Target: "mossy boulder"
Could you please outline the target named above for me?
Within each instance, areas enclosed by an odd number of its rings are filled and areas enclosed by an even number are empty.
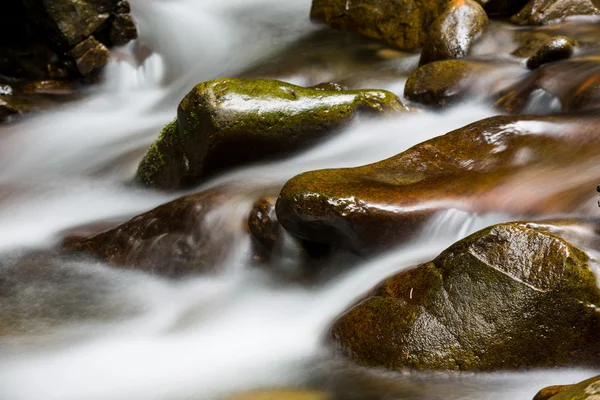
[[[311,145],[350,122],[359,111],[372,114],[395,113],[408,110],[394,94],[380,90],[358,90],[354,91],[324,90],[305,88],[275,80],[220,79],[198,84],[179,104],[176,121],[167,125],[157,140],[149,149],[138,170],[138,178],[144,185],[165,189],[178,188],[196,184],[216,173],[248,163],[285,156]]]
[[[554,396],[571,388],[576,385],[553,385],[555,386],[550,386],[542,389],[534,396],[533,400],[549,400],[554,397]]]
[[[406,50],[418,49],[425,42],[427,29],[444,10],[447,4],[447,0],[394,0],[387,1],[357,0],[350,1],[343,0],[312,0],[311,19],[317,21],[324,22],[334,28],[354,31],[368,37],[380,40],[394,47]]]
[[[455,104],[466,99],[473,94],[481,94],[482,88],[476,89],[476,82],[487,84],[485,80],[481,81],[481,78],[492,76],[495,70],[494,66],[479,62],[459,60],[445,60],[429,63],[422,66],[412,73],[407,80],[404,91],[404,95],[408,100],[435,108],[443,107]]]
[[[568,37],[562,36],[555,36],[544,42],[530,58],[529,57],[526,63],[527,67],[534,70],[543,64],[570,58],[573,53],[577,43],[576,41]]]
[[[511,20],[516,23],[522,25],[542,25],[559,21],[567,17],[582,15],[599,15],[600,11],[596,6],[592,0],[530,0],[520,12],[512,17]]]
[[[483,371],[582,365],[600,365],[600,313],[597,307],[600,300],[600,292],[587,255],[581,250],[561,238],[527,223],[505,223],[486,228],[452,245],[432,261],[387,279],[366,298],[334,322],[330,335],[335,347],[360,364],[398,370],[404,369],[454,371]]]
[[[569,111],[592,110],[600,108],[600,57],[594,56],[587,56],[567,59],[540,66],[533,73],[501,92],[495,106],[504,112],[515,114],[524,112],[530,104],[534,95],[541,92],[553,96],[558,102],[559,111],[565,112]]]
[[[568,117],[498,116],[479,121],[417,145],[395,156],[379,162],[355,168],[329,169],[305,172],[289,180],[282,189],[277,201],[276,210],[280,224],[291,233],[306,240],[341,247],[362,254],[376,253],[413,238],[435,216],[450,209],[477,213],[504,212],[528,215],[568,212],[590,201],[590,189],[596,186],[600,176],[595,160],[600,149],[600,120],[594,117]],[[547,182],[561,175],[561,181],[549,188]]]
[[[574,385],[556,386],[542,389],[538,395],[548,389],[553,388],[562,388],[564,389],[548,399],[553,400],[597,400],[600,396],[600,376],[596,376]],[[545,400],[545,398],[535,396],[534,400]]]
[[[420,65],[424,65],[431,62],[452,59],[462,58],[468,54],[473,43],[480,37],[488,23],[488,18],[486,13],[482,7],[474,0],[451,0],[444,11],[432,24],[428,29],[427,39],[424,44],[420,60]]]

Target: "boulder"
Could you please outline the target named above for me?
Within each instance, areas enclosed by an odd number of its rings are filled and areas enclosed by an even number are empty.
[[[255,390],[230,396],[225,400],[328,400],[332,399],[332,395],[325,391],[320,391],[285,389],[264,389],[260,390]]]
[[[556,385],[554,386],[550,386],[542,389],[534,396],[533,400],[550,400],[554,396],[569,389],[575,385]]]
[[[313,144],[350,122],[359,111],[372,114],[395,113],[408,110],[394,94],[381,90],[359,90],[355,91],[323,90],[305,88],[274,80],[219,79],[199,84],[180,102],[177,113],[177,120],[167,125],[139,165],[137,177],[144,185],[164,189],[174,189],[196,184],[217,173],[245,164],[284,156]]]
[[[368,37],[380,40],[394,47],[407,50],[417,49],[422,45],[426,38],[427,29],[444,10],[448,2],[439,0],[392,0],[388,1],[356,0],[351,1],[343,0],[312,0],[311,19],[317,21],[324,22],[334,28],[354,31]]]
[[[550,388],[565,388],[549,399],[553,400],[597,400],[600,396],[600,376],[596,376],[594,377],[574,385],[555,386],[541,390],[534,400],[544,400],[544,397],[537,397],[541,393]]]
[[[452,0],[441,15],[436,19],[428,29],[427,38],[424,44],[420,60],[421,66],[434,61],[462,58],[468,54],[473,43],[480,37],[488,23],[488,18],[486,13],[482,7],[474,0]]]
[[[600,14],[600,10],[597,8],[592,0],[530,0],[520,12],[512,17],[511,20],[516,23],[522,25],[542,25],[558,21],[570,16],[587,15],[596,15]]]
[[[456,60],[444,60],[430,63],[422,66],[412,73],[407,80],[404,91],[404,95],[408,100],[434,108],[439,108],[455,104],[474,95],[486,95],[487,91],[492,91],[501,75],[495,73],[498,67],[490,64],[472,61]]]
[[[528,58],[526,64],[529,69],[535,69],[544,64],[552,62],[570,58],[574,51],[575,47],[578,44],[573,39],[563,36],[556,36],[549,39],[542,44],[532,56]]]
[[[200,193],[181,197],[135,217],[124,223],[88,238],[70,238],[64,242],[64,250],[90,254],[116,266],[138,269],[155,274],[173,277],[194,273],[210,273],[215,271],[235,243],[236,237],[244,234],[243,225],[243,215],[247,215],[250,205],[239,213],[219,214],[218,209],[224,203],[232,199],[239,202],[237,206],[243,208],[246,200],[236,197],[235,190],[240,187],[217,187]]]
[[[95,69],[100,68],[106,65],[109,59],[110,53],[107,47],[98,41],[92,36],[91,36],[79,43],[72,49],[70,50],[68,54],[74,61],[75,66],[79,74],[83,76],[88,74]]]
[[[289,180],[282,189],[277,202],[276,211],[280,224],[291,233],[306,240],[340,247],[362,254],[378,253],[414,237],[423,229],[431,218],[446,210],[459,210],[472,213],[501,212],[523,215],[568,212],[584,204],[595,204],[591,192],[600,180],[597,155],[600,150],[600,119],[593,117],[543,116],[498,116],[479,121],[417,145],[395,156],[379,162],[355,168],[327,169],[303,173]],[[549,188],[548,179],[557,183]]]
[[[504,112],[516,114],[525,112],[531,103],[533,96],[537,93],[545,93],[558,100],[559,111],[564,111],[562,112],[599,109],[600,105],[600,59],[595,56],[587,56],[558,61],[541,66],[528,76],[500,93],[495,106]]]
[[[498,224],[478,232],[452,245],[432,261],[393,276],[385,281],[363,300],[334,322],[329,334],[334,346],[360,365],[384,367],[393,370],[484,371],[567,366],[598,366],[600,362],[600,314],[596,306],[600,300],[600,291],[588,257],[583,251],[557,236],[524,222]]]

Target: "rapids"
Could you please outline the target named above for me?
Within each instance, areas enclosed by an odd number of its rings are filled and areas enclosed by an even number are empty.
[[[515,219],[518,215],[471,215],[453,210],[437,217],[411,244],[371,260],[351,261],[358,265],[331,278],[313,283],[284,283],[249,266],[249,237],[240,234],[223,263],[223,274],[174,281],[134,271],[112,268],[95,261],[53,254],[52,250],[71,228],[101,221],[121,221],[181,195],[140,189],[129,184],[138,162],[162,126],[174,117],[177,103],[195,83],[223,76],[242,76],[271,63],[289,45],[308,38],[319,29],[308,21],[310,0],[132,0],[133,13],[139,25],[140,39],[114,52],[102,85],[89,89],[84,99],[0,128],[0,317],[16,320],[22,334],[0,342],[0,400],[149,400],[218,399],[236,391],[264,387],[327,387],[352,399],[380,398],[363,394],[360,382],[381,379],[403,399],[530,399],[541,387],[561,381],[578,381],[593,375],[592,371],[561,370],[514,373],[400,376],[381,371],[358,371],[331,357],[323,346],[323,336],[334,317],[386,276],[432,257],[456,240],[493,223]],[[234,170],[188,192],[195,192],[226,183],[241,183],[248,189],[221,205],[214,213],[214,230],[226,229],[229,222],[242,223],[258,189],[280,186],[295,174],[311,169],[358,166],[390,157],[420,142],[494,114],[489,105],[471,103],[440,113],[427,112],[389,120],[363,122],[317,147],[289,159]],[[273,77],[299,84],[310,83],[301,73],[284,71]],[[401,94],[404,79],[383,79],[377,86]],[[493,52],[506,37],[488,38],[478,53]],[[408,56],[400,70],[416,63],[416,56]],[[318,77],[334,74],[325,68]]]

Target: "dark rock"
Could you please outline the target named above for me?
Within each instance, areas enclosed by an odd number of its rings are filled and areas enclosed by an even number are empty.
[[[109,39],[112,45],[119,46],[125,45],[128,42],[137,38],[137,30],[132,18],[129,14],[123,14],[119,13],[114,16],[112,20],[111,25],[109,36]]]
[[[551,398],[551,400],[597,400],[600,396],[600,376],[596,376],[577,384],[565,386],[566,390],[562,391]],[[533,400],[538,400],[537,398]]]
[[[516,13],[524,7],[526,3],[526,0],[479,0],[478,2],[483,6],[488,16],[493,17],[502,17],[511,16]]]
[[[366,298],[334,322],[330,335],[337,348],[360,364],[398,370],[406,368],[421,370],[483,371],[580,365],[581,366],[600,365],[600,338],[597,333],[600,326],[600,316],[596,306],[600,300],[600,293],[587,254],[563,239],[524,223],[505,223],[484,229],[451,246],[432,261],[387,279]]]
[[[425,105],[433,107],[442,107],[457,103],[465,99],[472,91],[473,83],[486,75],[490,75],[494,71],[494,67],[490,65],[471,61],[455,60],[446,60],[427,64],[419,68],[410,75],[405,86],[404,95],[408,100]]]
[[[569,16],[586,15],[596,15],[600,14],[600,10],[596,7],[592,0],[530,0],[524,8],[519,13],[512,17],[512,21],[521,25],[541,25],[561,20]]]
[[[137,177],[143,184],[164,189],[173,189],[198,183],[214,174],[233,167],[257,161],[281,157],[309,146],[351,121],[359,110],[375,114],[400,112],[408,110],[393,93],[379,90],[339,91],[317,90],[271,80],[220,79],[197,85],[179,104],[177,120],[167,125],[140,164]]]
[[[424,43],[420,61],[421,66],[434,61],[462,58],[468,54],[473,43],[480,37],[488,23],[487,15],[481,6],[473,0],[454,0],[449,2],[447,7],[444,11],[432,24],[428,29],[427,39]]]
[[[73,58],[78,72],[82,75],[86,75],[95,69],[102,67],[107,63],[110,56],[109,50],[92,36],[91,36],[80,43],[69,52],[69,56]]]
[[[568,212],[590,201],[590,188],[594,188],[600,178],[596,160],[600,147],[600,120],[592,117],[521,117],[500,116],[482,120],[417,145],[391,158],[372,164],[355,168],[333,169],[306,172],[289,180],[282,189],[276,205],[276,211],[280,224],[295,236],[314,242],[337,246],[362,254],[374,254],[413,238],[433,216],[450,209],[479,213],[493,212],[511,212],[521,215]],[[546,179],[556,179],[559,175],[562,181],[549,189]]]
[[[392,46],[402,49],[418,49],[425,40],[427,29],[446,7],[448,1],[432,0],[403,0],[387,1],[355,0],[351,1],[343,0],[313,0],[311,14],[313,20],[325,22],[333,28],[354,31],[368,37],[380,40]]]
[[[542,389],[537,393],[533,399],[534,400],[548,400],[552,398],[552,397],[573,387],[575,385],[556,385],[554,386],[550,386]]]
[[[47,94],[64,95],[73,93],[73,84],[67,81],[53,80],[46,80],[42,81],[38,81],[28,82],[23,85],[22,92],[25,94]]]
[[[526,64],[529,69],[536,69],[541,65],[547,63],[570,58],[574,51],[574,49],[577,43],[573,39],[563,36],[556,36],[545,41],[537,51],[528,59]]]
[[[558,100],[560,111],[574,111],[598,109],[600,105],[600,60],[594,56],[566,59],[541,66],[523,80],[515,84],[499,94],[499,98],[496,102],[496,107],[505,112],[515,114],[525,112],[534,94],[541,92],[548,93]]]
[[[10,99],[5,96],[0,96],[0,122],[2,122],[9,118],[10,116],[15,115],[20,113],[17,107],[16,109],[15,106],[10,104]]]
[[[248,219],[248,227],[257,247],[256,252],[263,255],[263,258],[268,258],[270,254],[273,250],[281,234],[281,228],[276,216],[275,209],[276,197],[266,197],[258,200],[253,206]]]

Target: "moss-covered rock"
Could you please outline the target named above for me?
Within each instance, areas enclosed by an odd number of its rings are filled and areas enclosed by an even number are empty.
[[[500,116],[482,120],[417,145],[391,158],[372,164],[355,168],[329,169],[308,172],[298,175],[287,182],[281,191],[276,207],[277,216],[282,226],[296,236],[307,240],[341,247],[360,253],[375,253],[414,237],[432,217],[443,211],[453,209],[476,213],[493,211],[515,212],[521,214],[539,214],[553,212],[568,212],[590,200],[590,189],[595,187],[600,176],[594,160],[600,150],[599,119],[592,117],[521,117]],[[547,181],[558,176],[564,177],[550,189]]]
[[[332,399],[331,394],[325,391],[320,391],[285,389],[265,389],[261,390],[257,390],[230,396],[225,400],[328,400]]]
[[[577,43],[573,39],[563,36],[555,36],[544,42],[530,58],[526,62],[527,67],[534,70],[543,64],[570,58],[573,53]]]
[[[600,396],[600,376],[596,376],[574,385],[563,386],[564,389],[549,399],[551,400],[597,400]],[[538,399],[536,398],[533,400],[543,400],[542,398]],[[542,389],[541,393],[545,389]]]
[[[594,56],[587,56],[558,61],[541,66],[528,76],[500,93],[496,105],[501,111],[515,114],[524,112],[530,104],[534,94],[541,92],[549,94],[558,100],[559,111],[573,111],[599,109],[600,105],[600,57]]]
[[[341,0],[313,0],[311,14],[313,20],[325,22],[333,28],[354,31],[371,38],[377,39],[397,48],[409,50],[419,48],[425,40],[427,29],[444,10],[447,4],[447,0],[401,0],[387,1],[355,0],[351,1]]]
[[[420,67],[409,76],[405,86],[404,95],[408,100],[428,106],[437,108],[455,104],[467,98],[473,91],[475,82],[486,82],[479,79],[491,75],[495,69],[492,65],[472,61],[454,60],[444,60],[430,63]]]
[[[261,160],[281,157],[311,145],[350,121],[358,111],[377,114],[402,112],[407,109],[393,93],[380,90],[365,90],[349,91],[309,89],[273,80],[219,79],[197,85],[179,104],[176,123],[167,125],[156,142],[149,148],[148,153],[139,166],[138,177],[144,185],[166,189],[177,188],[195,184],[221,171],[237,166]]]
[[[512,21],[521,25],[541,25],[561,20],[567,17],[581,15],[596,15],[600,14],[600,10],[596,6],[592,0],[530,0],[520,12],[512,17]]]
[[[398,370],[406,368],[421,370],[491,370],[600,364],[600,337],[597,333],[600,326],[600,314],[598,308],[600,293],[586,254],[563,239],[524,223],[504,223],[482,230],[451,246],[432,261],[387,279],[364,300],[340,317],[331,327],[331,338],[338,349],[361,364]]]
[[[488,18],[486,13],[482,7],[474,0],[452,0],[441,15],[436,19],[428,29],[427,34],[427,39],[424,44],[420,60],[420,65],[424,65],[431,62],[452,59],[462,58],[468,54],[473,43],[480,37],[488,23]]]
[[[554,386],[550,386],[542,389],[534,396],[533,400],[550,400],[554,396],[569,389],[575,385],[556,385]]]

